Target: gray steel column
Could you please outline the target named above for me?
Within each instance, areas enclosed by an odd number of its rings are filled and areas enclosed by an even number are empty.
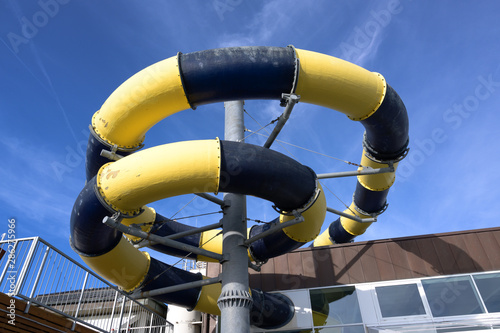
[[[217,303],[221,311],[221,325],[222,333],[248,333],[250,326],[250,311],[252,304],[252,299],[249,293],[247,247],[244,243],[247,235],[246,206],[246,199],[245,195],[226,193],[223,198],[226,205],[222,219],[223,229],[223,255],[228,259],[222,262],[222,291]],[[244,141],[244,122],[243,101],[224,102],[225,110],[225,140],[236,141]]]

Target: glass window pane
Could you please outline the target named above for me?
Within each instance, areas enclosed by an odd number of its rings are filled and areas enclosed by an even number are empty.
[[[343,324],[361,323],[362,321],[357,298],[356,291],[354,286],[346,286],[344,287],[340,287],[320,289],[311,290],[310,295],[313,314],[313,318],[314,326],[338,325]]]
[[[488,312],[500,312],[500,273],[494,273],[492,274],[485,274],[477,275],[473,276],[473,277],[478,288],[481,296],[486,306]]]
[[[365,333],[365,329],[364,329],[363,325],[357,325],[353,326],[334,327],[326,328],[319,328],[315,329],[315,333]]]
[[[484,310],[480,304],[478,297],[469,276],[463,276],[461,277],[439,278],[422,280],[422,284],[424,288],[433,316],[436,317],[462,315],[484,313]]]
[[[381,311],[383,317],[395,317],[399,316],[422,315],[426,313],[416,284],[404,284],[406,285],[401,285],[377,287],[375,288]]]

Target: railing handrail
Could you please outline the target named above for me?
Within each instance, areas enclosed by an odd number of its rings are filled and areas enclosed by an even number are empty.
[[[41,243],[46,247],[46,251],[50,250],[54,251],[64,259],[69,261],[69,265],[63,270],[67,272],[71,268],[71,264],[76,266],[98,281],[105,285],[102,289],[108,288],[124,298],[129,307],[136,306],[144,311],[151,316],[151,326],[154,320],[158,320],[162,322],[162,327],[174,327],[166,318],[161,316],[156,312],[148,308],[135,299],[131,297],[126,293],[110,283],[54,246],[40,237],[26,237],[7,240],[0,240],[0,247],[2,250],[5,244],[27,242],[29,248],[33,248],[33,253],[37,252]],[[102,332],[109,332],[77,317],[77,314],[73,315],[58,309],[46,303],[49,301],[49,297],[46,302],[36,299],[34,291],[32,296],[23,294],[23,290],[26,279],[21,278],[15,283],[19,285],[15,288],[18,292],[15,296],[25,300],[56,312],[72,320],[77,321],[98,330]],[[21,262],[18,262],[20,271],[27,272],[31,269],[32,262],[32,258],[26,255],[21,258]],[[49,294],[57,295],[67,292],[74,292],[78,290],[69,289],[54,292]],[[96,288],[83,286],[83,291],[91,290]],[[8,258],[1,258],[5,265],[9,264]],[[77,305],[88,303],[79,299]],[[40,263],[40,270],[46,264]],[[110,317],[111,323],[114,317]],[[0,283],[2,285],[4,276]],[[3,264],[0,269],[3,270]],[[158,327],[158,325],[154,325],[153,327]],[[37,288],[34,285],[33,289]],[[129,300],[133,303],[128,303]]]

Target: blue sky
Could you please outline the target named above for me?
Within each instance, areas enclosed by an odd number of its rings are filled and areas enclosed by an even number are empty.
[[[410,154],[400,165],[397,181],[388,196],[389,208],[358,241],[499,226],[497,218],[500,176],[496,169],[500,164],[498,123],[500,119],[500,25],[498,21],[499,3],[495,1],[460,2],[456,1],[282,1],[219,0],[197,1],[92,1],[70,0],[4,1],[0,1],[0,143],[2,159],[0,166],[0,190],[1,232],[6,232],[8,218],[16,218],[18,237],[40,236],[75,258],[69,246],[69,218],[74,201],[84,184],[84,153],[91,117],[118,86],[137,71],[179,52],[184,53],[220,47],[252,45],[281,46],[289,45],[342,58],[384,75],[406,104],[410,120]],[[360,162],[363,127],[337,112],[299,102],[278,139],[339,159]],[[219,103],[181,112],[159,123],[146,135],[146,147],[177,141],[223,137],[223,105]],[[152,204],[162,215],[180,217],[218,211],[218,207],[199,198],[184,196]],[[336,160],[276,142],[273,148],[292,156],[318,173],[352,170],[350,166]],[[277,101],[248,101],[245,108],[255,120],[246,117],[246,127],[255,132],[283,112]],[[325,181],[328,206],[341,210],[351,202],[355,178]],[[249,198],[249,218],[269,221],[276,216],[269,203]],[[221,215],[184,219],[187,224],[198,225],[217,222]],[[263,144],[266,138],[255,134],[247,138],[248,143]],[[337,217],[328,213],[324,229]]]

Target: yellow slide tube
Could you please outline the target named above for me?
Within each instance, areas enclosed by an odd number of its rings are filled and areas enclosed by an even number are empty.
[[[366,230],[372,223],[372,222],[361,223],[346,217],[342,216],[340,218],[340,222],[342,226],[346,231],[352,235],[357,236],[363,234]],[[317,237],[314,242],[314,247],[321,246],[331,245],[333,244],[330,238],[329,229],[327,229]],[[365,218],[369,218],[372,216],[362,214],[357,211],[353,202],[348,208],[343,211],[344,213],[352,216],[356,216],[363,219]]]
[[[321,186],[318,181],[317,185],[320,191],[317,199],[311,207],[302,213],[304,220],[303,222],[287,227],[283,229],[284,233],[290,238],[298,242],[308,242],[316,238],[321,231],[321,227],[324,221],[326,213],[326,199]],[[280,223],[286,222],[295,218],[294,216],[289,216],[281,214],[280,217]]]
[[[216,253],[222,254],[222,250],[223,238],[221,231],[221,229],[215,229],[213,230],[209,230],[201,233],[200,240],[199,248]],[[219,262],[216,260],[202,255],[198,255],[197,258],[198,261],[213,262]]]
[[[113,92],[104,103],[99,111],[94,114],[92,124],[95,132],[104,140],[112,145],[116,144],[120,148],[135,148],[141,145],[147,131],[156,123],[172,114],[190,107],[182,85],[178,64],[178,57],[174,56],[147,67],[128,79]]]
[[[296,93],[301,96],[301,102],[310,103],[337,110],[345,114],[352,120],[362,120],[367,118],[376,111],[381,104],[385,96],[386,84],[385,80],[381,74],[374,73],[356,65],[334,57],[306,50],[296,49],[296,53],[300,62],[300,70]]]
[[[123,237],[116,247],[110,251],[100,256],[80,256],[84,262],[103,278],[112,283],[121,287],[126,291],[131,291],[139,287],[148,272],[150,261],[149,254],[138,250],[129,242]]]
[[[220,310],[217,304],[217,301],[221,293],[222,285],[219,283],[203,286],[200,294],[198,302],[193,310],[199,311],[216,315],[220,315]],[[203,279],[208,279],[204,275]]]
[[[357,176],[358,180],[362,186],[372,191],[382,191],[387,189],[391,187],[395,180],[395,172],[399,163],[394,163],[394,172],[384,173],[380,174],[366,175],[361,175]],[[367,157],[364,150],[360,164],[364,167],[370,167],[374,169],[383,168],[389,167],[389,165],[384,163],[379,163],[372,160]],[[362,170],[361,166],[358,171]]]
[[[142,207],[148,203],[165,198],[189,193],[210,192],[216,193],[219,187],[220,167],[221,160],[219,140],[207,140],[185,141],[158,146],[134,153],[126,158],[104,165],[99,171],[97,181],[99,191],[104,200],[115,210],[130,216],[137,215]]]
[[[127,226],[134,224],[141,224],[148,223],[148,224],[140,226],[141,230],[145,232],[149,232],[153,225],[152,222],[154,222],[156,217],[156,212],[152,207],[144,206],[140,215],[135,216],[131,218],[126,218],[121,221],[121,223]],[[126,234],[125,236],[132,241],[138,241],[142,238]]]
[[[366,230],[373,222],[361,223],[343,216],[341,216],[340,219],[341,224],[346,231],[353,235],[357,236],[363,234]],[[344,213],[356,216],[363,219],[371,217],[372,216],[362,214],[357,211],[354,203],[351,203],[348,209],[344,210]]]

